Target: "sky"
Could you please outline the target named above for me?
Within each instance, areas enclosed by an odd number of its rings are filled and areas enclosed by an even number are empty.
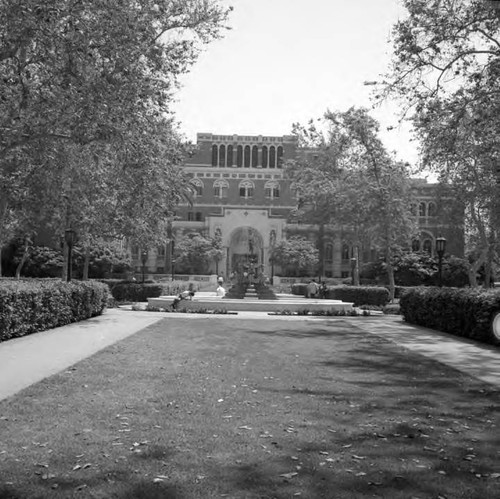
[[[321,118],[327,110],[344,112],[352,106],[372,107],[370,96],[374,88],[363,83],[376,80],[386,71],[390,58],[391,49],[390,38],[392,26],[406,14],[399,0],[222,0],[222,4],[234,6],[228,24],[232,29],[225,31],[224,37],[205,46],[198,60],[189,73],[181,78],[182,87],[176,95],[174,112],[185,137],[195,143],[197,132],[231,135],[285,135],[290,133],[294,122],[305,124],[311,119]],[[415,165],[418,159],[416,143],[411,140],[411,130],[408,123],[398,124],[397,103],[387,103],[370,113],[381,123],[381,137],[388,150],[396,152],[396,157]]]

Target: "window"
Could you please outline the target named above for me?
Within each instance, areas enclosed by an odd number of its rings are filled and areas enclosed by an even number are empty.
[[[418,239],[414,239],[412,242],[412,251],[416,252],[420,251],[420,241]]]
[[[282,168],[282,167],[283,159],[282,161],[283,153],[283,148],[282,146],[278,146],[277,151],[277,166],[278,168]]]
[[[434,216],[436,216],[436,207],[435,203],[432,202],[428,204],[428,215],[429,217]]]
[[[426,204],[423,202],[422,201],[419,205],[419,216],[424,217],[426,216]]]
[[[218,162],[218,146],[214,144],[212,147],[212,166],[217,166]]]
[[[219,148],[219,167],[225,167],[226,165],[226,149],[225,145],[221,145]]]
[[[139,256],[139,246],[137,245],[133,245],[132,248],[131,252],[132,254],[132,258],[138,258]]]
[[[237,167],[242,167],[243,163],[243,148],[240,144],[238,147],[237,145]]]
[[[432,241],[428,239],[425,239],[423,243],[423,250],[431,255],[432,255]]]
[[[333,260],[333,245],[331,244],[327,244],[325,248],[325,261],[328,262],[332,262]]]
[[[253,146],[252,149],[252,162],[251,160],[252,166],[254,168],[258,166],[258,148],[257,146]]]
[[[229,185],[227,181],[221,180],[216,180],[213,185],[214,189],[214,196],[218,198],[227,198]]]
[[[417,206],[415,204],[411,204],[410,207],[410,211],[411,215],[412,215],[416,216],[417,214]]]
[[[267,168],[268,164],[268,150],[267,146],[263,146],[262,149],[262,166],[263,168]]]
[[[195,215],[195,220],[197,221],[201,221],[203,220],[202,213],[200,212],[196,212]]]
[[[195,190],[194,195],[195,193],[195,197],[198,196],[202,196],[203,194],[203,184],[201,180],[197,179],[192,179],[190,182],[192,186],[193,186]]]
[[[192,212],[188,212],[188,215],[187,220],[190,221],[194,221],[194,213]]]
[[[275,168],[276,164],[276,150],[274,146],[271,146],[269,150],[269,167],[271,168]]]
[[[160,257],[165,257],[166,253],[166,246],[164,245],[160,245],[162,246],[158,246],[157,251],[157,256]]]
[[[348,244],[344,243],[342,246],[342,260],[349,260],[350,258],[350,249]]]
[[[249,166],[250,168],[250,162],[251,150],[249,145],[246,145],[244,149],[244,167],[248,168]]]
[[[228,167],[232,167],[233,165],[233,147],[232,145],[228,145],[227,150],[227,165]]]
[[[275,199],[280,197],[280,187],[277,181],[267,181],[264,187],[265,191],[265,197],[269,199]]]
[[[254,183],[248,180],[244,180],[246,181],[242,181],[239,185],[239,191],[240,197],[248,199],[253,197],[254,189]]]

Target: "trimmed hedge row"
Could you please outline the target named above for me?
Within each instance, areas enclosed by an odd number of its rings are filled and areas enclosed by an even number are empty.
[[[500,312],[500,290],[486,290],[478,288],[441,288],[419,287],[406,290],[402,295],[400,301],[400,307],[403,318],[407,322],[486,343],[500,344],[493,334],[492,325],[493,318]]]
[[[367,286],[330,286],[328,289],[327,294],[325,298],[339,300],[346,302],[352,302],[354,306],[367,305],[372,305],[383,306],[387,304],[389,300],[389,292],[385,287]],[[303,283],[292,284],[292,294],[305,296],[307,284]]]
[[[372,305],[383,306],[387,304],[389,300],[389,292],[385,287],[353,286],[335,286],[328,288],[327,298],[332,299],[341,300],[345,302],[352,302],[354,306],[367,305]]]
[[[133,281],[125,281],[109,279],[103,279],[99,281],[108,285],[114,299],[119,302],[145,302],[150,298],[156,298],[163,295],[176,295],[188,289],[192,289],[196,292],[199,288],[199,283],[184,281],[175,281],[160,283],[150,282],[140,283]]]
[[[6,280],[0,281],[0,341],[15,337],[19,337],[86,319],[101,314],[106,307],[108,296],[108,287],[101,283],[88,281],[84,282],[74,281],[68,283],[57,280],[22,280],[18,281]]]

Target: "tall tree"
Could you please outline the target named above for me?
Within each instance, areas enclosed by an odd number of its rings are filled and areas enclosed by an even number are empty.
[[[161,190],[163,194],[158,204],[165,200],[167,192],[173,198],[161,212],[172,207],[181,178],[175,167],[181,159],[180,141],[174,127],[170,106],[178,78],[195,60],[201,45],[218,37],[229,13],[215,0],[55,0],[49,3],[44,0],[6,0],[0,4],[0,159],[0,244],[3,237],[7,214],[17,209],[20,193],[29,197],[44,197],[52,185],[30,184],[29,179],[43,171],[68,178],[68,183],[60,182],[59,205],[75,201],[79,187],[86,189],[89,183],[76,181],[98,165],[108,181],[112,176],[122,189],[118,198],[123,225],[136,226],[140,239],[155,233],[154,228],[143,228],[159,217],[148,217],[144,209],[149,189],[156,183],[156,193]],[[131,210],[132,194],[142,209]],[[131,212],[140,219],[133,222],[124,220]],[[40,158],[38,152],[40,143],[47,154]],[[59,218],[66,219],[68,211]],[[52,191],[51,201],[57,197]]]
[[[349,234],[353,245],[366,244],[379,249],[384,255],[391,289],[394,293],[394,277],[393,260],[394,252],[407,245],[415,231],[415,219],[411,212],[411,184],[407,165],[394,160],[386,151],[378,135],[379,124],[363,109],[352,108],[345,112],[329,112],[325,113],[326,137],[319,141],[320,146],[318,159],[311,162],[290,164],[288,170],[299,193],[301,203],[313,218],[320,212],[320,223],[332,223]]]
[[[424,167],[438,173],[440,178],[465,205],[469,237],[468,246],[471,265],[469,271],[471,285],[476,285],[477,269],[484,264],[488,270],[498,257],[500,222],[499,209],[500,146],[497,137],[500,121],[500,16],[494,2],[479,0],[403,0],[409,16],[395,25],[393,62],[379,90],[378,99],[397,95],[403,104],[405,114],[413,120],[417,134],[421,141]]]

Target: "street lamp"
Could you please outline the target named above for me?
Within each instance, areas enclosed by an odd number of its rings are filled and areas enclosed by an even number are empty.
[[[351,265],[352,283],[354,286],[355,284],[355,275],[357,263],[357,258],[354,258],[354,257],[350,259]]]
[[[147,250],[143,250],[141,254],[142,272],[142,281],[143,285],[145,281],[145,273],[146,265],[148,258],[148,254]]]
[[[439,287],[442,287],[442,262],[443,258],[446,248],[446,242],[447,242],[445,238],[441,236],[439,236],[436,240],[436,252],[438,256],[438,279]]]
[[[72,277],[72,249],[75,242],[76,236],[74,229],[69,228],[65,230],[65,241],[68,248],[67,259],[67,271],[66,280],[67,282],[71,281]]]

